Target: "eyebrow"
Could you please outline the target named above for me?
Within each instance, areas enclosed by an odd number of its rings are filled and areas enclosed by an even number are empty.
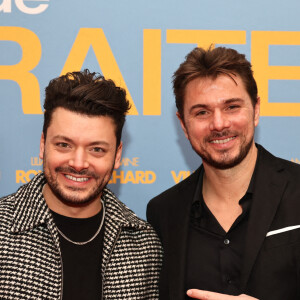
[[[74,144],[74,141],[71,139],[65,136],[61,135],[57,135],[55,136],[54,136],[52,140],[62,140],[67,142],[70,143]],[[109,146],[109,143],[105,141],[95,141],[91,143],[90,142],[89,146],[96,146],[100,145]]]
[[[226,99],[224,102],[224,104],[228,104],[238,102],[244,102],[244,99],[240,98],[229,98],[231,99]]]
[[[226,105],[227,104],[235,103],[239,102],[243,102],[245,101],[241,98],[232,98],[224,100],[221,102]],[[196,104],[192,106],[189,111],[190,113],[195,109],[203,108],[206,109],[210,107],[210,105],[202,104]]]

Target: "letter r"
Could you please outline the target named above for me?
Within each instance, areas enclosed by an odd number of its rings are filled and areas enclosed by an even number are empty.
[[[42,49],[39,39],[34,32],[22,27],[8,27],[4,26],[0,28],[0,40],[7,41],[12,41],[18,43],[22,49],[22,58],[20,62],[14,65],[0,65],[0,80],[12,80],[18,83],[21,89],[22,101],[22,106],[24,114],[42,114],[42,111],[40,101],[40,92],[38,80],[30,71],[36,67],[40,60]]]

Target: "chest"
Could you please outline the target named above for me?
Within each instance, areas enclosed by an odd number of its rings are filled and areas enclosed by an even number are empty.
[[[30,299],[34,294],[36,298],[43,299],[59,299],[60,295],[62,280],[61,260],[59,250],[55,245],[51,234],[46,227],[40,226],[30,231],[15,233],[1,233],[0,264],[0,298],[11,299],[9,298],[18,299],[18,297],[25,297],[22,299]]]

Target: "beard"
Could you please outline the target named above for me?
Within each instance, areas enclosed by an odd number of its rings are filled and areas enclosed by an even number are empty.
[[[219,151],[221,158],[215,160],[212,155],[208,151],[204,150],[196,150],[193,146],[193,148],[205,163],[217,169],[223,170],[232,168],[236,166],[242,162],[249,152],[252,146],[255,137],[253,137],[247,142],[246,138],[243,139],[241,144],[239,148],[239,154],[233,157],[230,157],[230,151],[226,150],[221,150]],[[225,136],[238,136],[238,133],[233,132],[223,131],[225,132],[213,134],[204,140],[208,143],[214,138],[219,138]]]
[[[79,172],[74,169],[70,167],[56,167],[54,171],[54,175],[51,173],[49,168],[47,168],[47,160],[44,152],[44,165],[43,169],[46,180],[48,185],[52,192],[59,200],[68,205],[85,205],[92,202],[97,198],[99,198],[108,182],[109,181],[105,181],[105,177],[101,178],[93,172],[89,171],[85,169]],[[77,187],[63,187],[58,183],[57,177],[59,172],[67,173],[71,175],[88,176],[94,179],[96,183],[90,190],[88,194],[84,197],[82,197],[81,193],[84,189]],[[113,169],[112,167],[111,173]]]

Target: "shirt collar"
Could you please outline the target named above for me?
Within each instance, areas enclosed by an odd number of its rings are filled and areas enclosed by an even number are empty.
[[[198,202],[201,203],[203,200],[202,191],[203,177],[205,170],[204,172],[204,168],[202,168],[200,173],[199,178],[195,192],[193,200],[192,206],[194,206],[194,204]],[[260,158],[261,154],[261,148],[257,147],[257,157],[254,170],[248,187],[246,194],[250,195],[251,194],[252,195],[254,191],[254,184],[257,171]],[[243,198],[239,201],[241,201],[246,197],[241,197]],[[240,203],[241,205],[244,203]]]
[[[52,219],[52,215],[43,196],[42,190],[46,180],[43,173],[39,173],[28,183],[20,187],[14,196],[14,221],[10,231],[15,232],[30,230],[37,226],[47,223]],[[117,226],[122,227],[133,227],[139,229],[151,228],[149,224],[139,218],[120,201],[117,198],[108,188],[104,188],[102,195],[102,198],[105,203],[106,209],[106,222],[108,220]]]

